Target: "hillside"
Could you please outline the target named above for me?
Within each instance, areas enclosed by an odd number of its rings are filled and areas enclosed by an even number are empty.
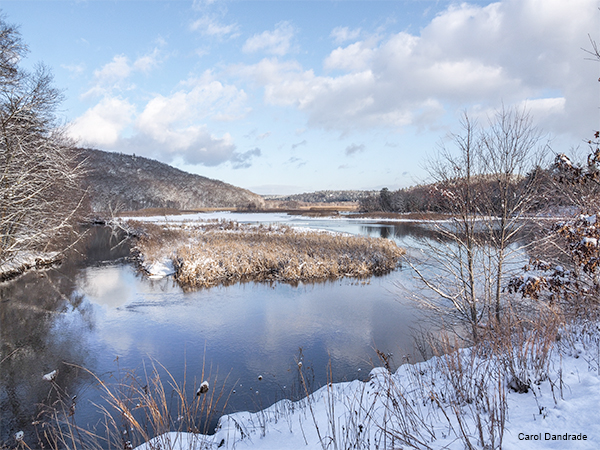
[[[364,198],[379,192],[376,191],[344,190],[326,190],[307,193],[288,195],[262,195],[267,200],[290,201],[313,203],[317,202],[322,203],[353,202],[357,202]]]
[[[185,172],[160,162],[139,156],[89,149],[81,149],[82,155],[86,162],[87,170],[87,181],[92,211],[99,212],[121,210],[137,210],[147,208],[174,208],[184,210],[192,210],[201,208],[214,207],[254,209],[264,207],[264,201],[262,197],[247,190],[216,180]]]

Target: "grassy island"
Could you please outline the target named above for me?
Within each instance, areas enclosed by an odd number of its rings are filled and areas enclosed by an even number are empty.
[[[391,240],[310,230],[300,230],[287,226],[246,225],[233,222],[218,222],[209,224],[189,224],[164,226],[143,224],[143,234],[137,246],[143,266],[147,268],[157,261],[172,261],[175,278],[183,287],[194,288],[207,287],[244,281],[278,281],[292,283],[333,279],[344,277],[362,278],[386,273],[396,268],[403,251]]]

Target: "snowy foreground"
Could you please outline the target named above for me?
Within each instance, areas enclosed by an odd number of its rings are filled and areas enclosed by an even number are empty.
[[[530,368],[525,370],[533,381],[527,393],[518,393],[508,387],[511,383],[506,371],[499,369],[498,359],[476,357],[470,349],[464,349],[448,357],[437,357],[421,364],[401,366],[394,375],[382,368],[373,369],[367,382],[356,381],[326,386],[300,402],[281,401],[262,411],[254,413],[241,412],[221,417],[216,434],[210,436],[181,433],[164,434],[141,446],[135,450],[167,449],[180,450],[212,448],[243,449],[381,449],[385,448],[468,449],[467,438],[474,448],[498,448],[502,436],[501,449],[600,449],[600,417],[597,409],[600,404],[600,336],[596,330],[593,334],[578,333],[573,339],[564,338],[553,346],[546,369],[537,372],[535,357],[529,360]],[[505,421],[502,434],[502,415],[504,410]],[[487,446],[481,446],[481,438]]]

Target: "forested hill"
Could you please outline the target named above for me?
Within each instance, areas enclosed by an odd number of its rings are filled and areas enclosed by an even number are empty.
[[[293,201],[313,203],[318,202],[323,203],[346,202],[357,202],[374,195],[379,191],[341,190],[325,190],[308,193],[289,195],[264,195],[263,197],[267,200]]]
[[[123,210],[137,210],[147,208],[174,208],[184,210],[190,210],[207,207],[244,208],[252,209],[265,207],[262,197],[247,190],[216,180],[185,172],[160,162],[142,157],[90,149],[81,149],[81,154],[85,161],[90,202],[93,211],[100,212]]]

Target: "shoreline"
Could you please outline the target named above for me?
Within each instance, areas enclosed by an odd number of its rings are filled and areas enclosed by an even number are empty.
[[[207,208],[200,210],[166,210],[158,214],[156,210],[124,212],[109,221],[157,221],[182,222],[203,219],[212,220],[219,217],[227,220],[227,216],[239,215],[243,217],[259,216],[263,214],[281,215],[283,217],[301,217],[308,220],[315,219],[362,221],[372,221],[379,224],[390,224],[406,222],[419,223],[441,223],[453,220],[454,216],[450,214],[431,212],[415,212],[407,213],[385,212],[363,212],[324,208],[312,209],[272,209],[250,210],[237,210],[229,208]],[[517,220],[537,220],[544,221],[569,220],[574,217],[562,214],[552,215],[545,215],[530,215],[524,216]],[[490,218],[482,216],[477,220],[485,220]]]
[[[57,252],[49,253],[29,253],[20,255],[12,261],[5,263],[0,266],[0,283],[10,281],[31,270],[37,269],[38,270],[61,264],[63,259],[61,255]]]
[[[495,448],[562,449],[592,450],[600,441],[600,429],[593,416],[584,412],[593,410],[600,398],[598,374],[588,368],[596,350],[591,344],[598,338],[597,331],[588,333],[576,327],[568,333],[577,339],[553,342],[547,359],[526,393],[513,390],[506,384],[511,375],[501,353],[490,355],[471,347],[459,349],[415,364],[405,363],[392,373],[382,366],[372,369],[367,380],[329,383],[295,402],[284,399],[256,412],[240,411],[222,415],[213,433],[194,433],[181,430],[171,430],[153,437],[133,449],[176,448],[184,450],[203,447],[236,448],[264,450],[303,448],[325,448],[328,443],[340,448],[363,448],[367,449],[411,447],[433,449]],[[534,358],[525,364],[529,375],[536,371],[536,363]],[[582,414],[567,414],[574,409]]]

